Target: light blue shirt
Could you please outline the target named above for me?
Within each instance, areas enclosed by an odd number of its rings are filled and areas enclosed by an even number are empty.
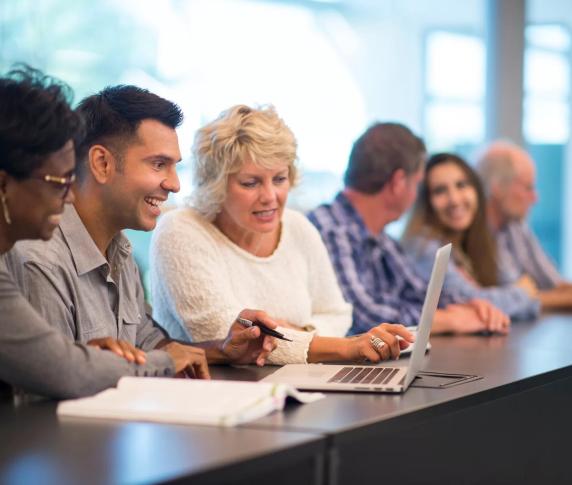
[[[513,283],[525,274],[531,276],[540,290],[551,289],[561,283],[562,279],[553,263],[543,250],[539,242],[525,221],[512,221],[505,225],[496,233],[499,273],[499,281]]]
[[[514,319],[532,319],[537,317],[540,311],[540,302],[532,298],[522,289],[514,285],[480,287],[466,278],[452,259],[449,264],[444,284],[444,289],[454,289],[466,300],[478,298],[487,300]],[[414,260],[418,270],[428,278],[431,273],[435,252],[444,242],[438,240],[418,237],[405,242],[404,246]]]

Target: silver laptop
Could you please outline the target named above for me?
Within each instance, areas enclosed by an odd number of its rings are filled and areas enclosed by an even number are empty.
[[[263,381],[289,384],[300,389],[364,392],[378,392],[401,393],[406,390],[422,367],[425,351],[428,341],[433,319],[438,303],[446,272],[452,245],[448,244],[437,251],[416,335],[416,341],[410,358],[399,362],[395,361],[368,365],[297,364],[287,364],[272,374],[263,379]]]

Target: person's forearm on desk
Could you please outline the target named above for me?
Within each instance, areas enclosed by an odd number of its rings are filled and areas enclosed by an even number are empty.
[[[538,298],[541,304],[543,310],[572,310],[572,286],[564,285],[548,290],[542,290],[538,292]]]
[[[311,340],[308,355],[308,362],[362,361],[367,360],[374,362],[391,358],[396,359],[399,355],[400,351],[414,341],[414,337],[404,326],[395,324],[381,324],[371,329],[366,333],[345,338],[316,336]],[[378,349],[373,345],[371,340],[376,337],[382,340],[384,345]],[[397,338],[398,334],[402,339]]]
[[[448,333],[476,333],[486,331],[490,331],[503,334],[508,332],[510,321],[508,317],[497,310],[493,311],[490,315],[483,315],[483,313],[490,309],[485,305],[484,309],[478,302],[473,305],[465,304],[452,304],[443,309],[438,309],[435,313],[431,333],[433,334]]]

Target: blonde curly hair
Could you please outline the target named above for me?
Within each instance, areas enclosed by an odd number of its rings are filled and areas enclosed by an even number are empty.
[[[192,151],[192,171],[194,190],[189,201],[206,219],[213,220],[226,199],[228,176],[238,172],[247,160],[265,168],[272,168],[287,163],[289,170],[288,177],[292,187],[298,182],[297,155],[297,143],[291,130],[278,115],[273,106],[264,106],[257,108],[251,108],[245,105],[237,105],[223,112],[213,121],[198,130],[195,136]]]

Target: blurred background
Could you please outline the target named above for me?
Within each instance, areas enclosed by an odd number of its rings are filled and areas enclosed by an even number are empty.
[[[572,8],[569,0],[114,0],[0,0],[0,71],[5,72],[15,61],[28,63],[68,82],[75,89],[76,101],[109,85],[127,83],[143,86],[181,105],[186,119],[179,132],[182,153],[187,159],[195,130],[233,104],[273,104],[297,136],[304,181],[292,194],[290,205],[305,210],[332,198],[341,185],[341,178],[353,140],[373,121],[400,121],[425,138],[429,151],[453,150],[471,159],[485,140],[506,136],[528,147],[537,163],[539,200],[530,219],[545,248],[569,279],[572,273],[572,217],[572,194],[564,188],[572,185],[572,150],[570,146]],[[146,270],[149,234],[129,231],[139,264]],[[171,199],[172,204],[182,203],[192,187],[187,162],[180,164],[182,191]],[[397,223],[390,230],[398,236],[402,225]]]

